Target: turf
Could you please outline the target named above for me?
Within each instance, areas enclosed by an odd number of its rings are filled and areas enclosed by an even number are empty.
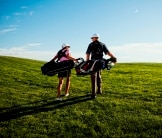
[[[58,80],[57,76],[50,77],[42,75],[40,69],[44,62],[40,61],[10,57],[0,56],[0,102],[0,137],[8,137],[12,138],[27,137],[31,138],[35,137],[44,138],[48,137],[77,138],[87,138],[125,137],[129,137],[133,138],[138,137],[162,137],[162,84],[161,86],[162,78],[162,64],[158,63],[118,63],[109,71],[106,70],[102,71],[103,89],[103,95],[97,95],[97,98],[93,100],[90,98],[91,90],[90,76],[81,77],[77,77],[74,68],[72,71],[71,80],[70,95],[68,98],[64,97],[64,90],[62,91],[63,101],[59,102],[55,100],[56,97]]]

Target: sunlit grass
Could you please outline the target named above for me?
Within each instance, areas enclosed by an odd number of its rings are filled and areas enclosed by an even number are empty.
[[[55,101],[58,80],[57,76],[51,77],[42,75],[40,69],[44,62],[31,60],[0,56],[0,73],[1,71],[0,80],[0,98],[1,96],[0,105],[0,137],[63,137],[67,138],[74,137],[139,137],[162,137],[162,84],[161,86],[162,79],[162,64],[144,63],[137,63],[117,64],[109,71],[105,70],[102,72],[103,86],[103,94],[97,96],[97,99],[93,100],[90,99],[91,84],[89,76],[81,77],[77,77],[74,70],[72,70],[70,93],[68,98],[63,97],[63,101],[59,102]],[[63,90],[62,95],[65,94]]]

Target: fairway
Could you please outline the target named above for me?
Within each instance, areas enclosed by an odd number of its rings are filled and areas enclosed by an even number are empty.
[[[92,138],[123,137],[129,137],[133,138],[140,137],[148,137],[152,138],[157,137],[162,137],[162,64],[158,63],[118,63],[109,71],[106,70],[102,71],[103,91],[103,95],[97,95],[96,99],[92,100],[90,95],[91,93],[91,89],[90,76],[81,77],[77,77],[74,69],[73,68],[71,78],[70,97],[64,97],[64,89],[62,93],[63,102],[59,102],[55,100],[56,97],[58,80],[57,75],[52,77],[45,76],[41,74],[40,68],[45,62],[26,59],[0,56],[0,116],[0,138],[20,138],[24,137],[31,138],[35,137],[36,138],[58,137],[65,138]]]

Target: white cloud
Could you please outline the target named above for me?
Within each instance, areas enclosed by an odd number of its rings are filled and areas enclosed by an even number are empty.
[[[25,50],[22,48],[20,47],[18,48],[14,47],[16,48],[6,49],[1,49],[0,47],[0,55],[7,56],[19,57],[24,58],[33,59],[45,61],[48,61],[53,58],[54,54],[54,52],[48,51],[37,51]]]
[[[43,44],[40,43],[31,43],[21,46],[14,47],[6,49],[4,48],[0,48],[0,55],[9,56],[19,57],[33,59],[45,61],[48,61],[52,59],[58,51],[42,51],[38,50],[41,49],[37,47],[39,47]],[[83,54],[84,55],[86,54],[80,53],[82,54],[79,53],[75,53],[73,52],[72,56],[77,58],[82,57],[84,57],[80,55]],[[32,49],[37,48],[34,50]]]
[[[32,16],[34,13],[34,11],[30,11],[29,13],[27,12],[17,12],[13,13],[13,15],[18,16],[23,16],[27,15]]]
[[[19,46],[10,48],[11,51],[20,51],[21,52],[31,50],[36,47],[39,47],[43,44],[39,43],[28,43],[30,44],[26,44],[22,46]]]
[[[124,62],[161,62],[162,64],[162,42],[158,43],[130,43],[122,45],[114,46],[110,46],[108,47],[111,53],[112,52],[117,58],[119,63]],[[41,46],[41,43],[30,43],[23,46],[10,48],[11,49],[0,49],[0,55],[14,56],[19,57],[34,59],[46,61],[48,61],[58,52],[56,51],[40,51],[39,48],[35,50],[33,50],[34,46],[36,48]],[[83,57],[81,58],[85,58],[85,53],[80,51],[72,51],[72,56],[76,58]],[[108,56],[105,56],[105,58],[108,58]]]
[[[22,16],[26,15],[26,12],[16,12],[14,13],[13,14],[13,15],[18,16]]]
[[[0,30],[0,34],[2,34],[12,32],[17,30],[18,25],[10,25],[4,28],[5,29]]]
[[[36,47],[41,46],[39,45],[43,45],[40,43],[31,43],[27,44],[27,46]]]
[[[4,19],[7,20],[11,17],[9,16],[3,16]]]
[[[27,9],[29,7],[25,6],[22,6],[21,9]]]
[[[114,46],[110,47],[111,50],[113,54],[117,57],[119,62],[162,62],[162,42],[158,42],[160,43],[131,43],[118,46]]]
[[[52,58],[54,53],[50,51],[42,51],[36,50],[38,51],[33,50],[33,48],[36,48],[41,46],[41,43],[31,43],[21,46],[14,47],[6,49],[4,48],[0,48],[0,55],[9,56],[19,57],[33,59],[42,60],[47,61],[51,59],[49,58]]]
[[[15,31],[17,29],[14,27],[12,28],[7,28],[0,30],[0,34],[2,34]]]
[[[10,28],[14,28],[15,27],[16,28],[20,25],[16,25],[12,24],[7,26]]]
[[[140,11],[137,9],[135,9],[134,13],[138,13]]]
[[[33,15],[34,11],[30,11],[29,14],[31,17]]]

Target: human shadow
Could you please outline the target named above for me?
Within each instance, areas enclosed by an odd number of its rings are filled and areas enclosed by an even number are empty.
[[[5,108],[5,107],[0,109],[0,122],[8,121],[14,119],[27,115],[30,115],[35,114],[41,112],[45,112],[54,110],[60,108],[64,108],[62,107],[68,106],[79,103],[89,101],[87,100],[91,100],[91,99],[90,95],[86,95],[82,96],[76,97],[66,99],[62,101],[57,101],[52,98],[38,101],[26,104],[15,106],[9,108]]]

